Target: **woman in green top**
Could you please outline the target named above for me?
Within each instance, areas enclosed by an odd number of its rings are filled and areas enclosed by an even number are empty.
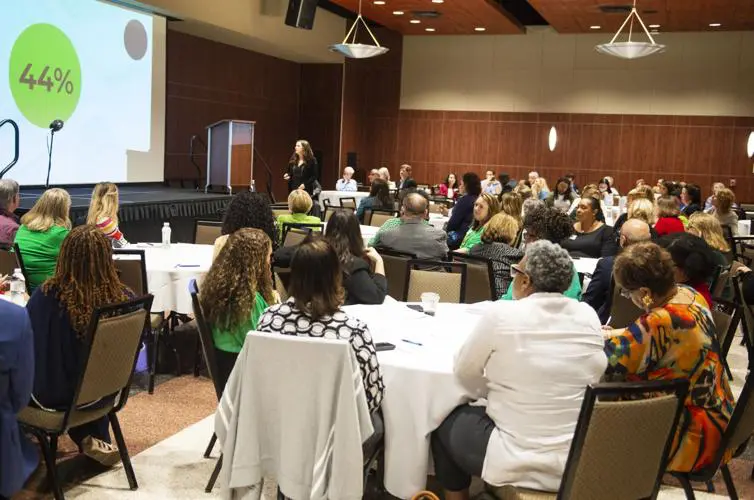
[[[307,192],[302,189],[296,189],[289,194],[288,201],[288,205],[291,215],[279,215],[276,220],[278,236],[282,245],[284,237],[283,230],[283,225],[287,223],[310,224],[321,224],[322,222],[320,218],[308,214],[313,205],[312,197]]]
[[[269,305],[279,302],[274,294],[271,273],[271,264],[272,244],[270,239],[262,230],[250,228],[242,228],[231,234],[209,270],[200,288],[200,302],[208,326],[212,332],[221,386],[225,384],[237,357],[243,346],[247,333],[256,329],[258,320]]]
[[[21,218],[21,225],[16,233],[15,242],[19,247],[26,275],[28,289],[30,294],[43,282],[54,274],[60,249],[63,241],[71,230],[71,222],[69,216],[71,201],[69,194],[64,189],[52,188],[44,192],[30,211]]]
[[[487,193],[481,193],[478,197],[474,204],[473,211],[473,222],[471,226],[467,231],[462,242],[458,252],[466,253],[475,246],[481,244],[481,237],[485,226],[490,219],[500,211],[500,203],[498,199],[495,195]]]

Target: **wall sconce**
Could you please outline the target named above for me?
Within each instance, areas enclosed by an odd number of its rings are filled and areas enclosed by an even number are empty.
[[[552,126],[549,132],[548,141],[549,150],[552,152],[556,148],[558,139],[556,127]],[[754,131],[750,140],[750,146],[754,146],[752,143],[754,140]]]
[[[754,158],[754,131],[752,131],[749,136],[748,138],[747,147],[747,154],[749,158]]]

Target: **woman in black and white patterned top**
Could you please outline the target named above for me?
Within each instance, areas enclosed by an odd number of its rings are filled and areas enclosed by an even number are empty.
[[[289,286],[291,297],[288,301],[268,308],[260,319],[257,327],[258,331],[332,339],[347,339],[353,349],[360,367],[369,408],[372,413],[379,408],[383,396],[384,386],[374,344],[366,324],[355,318],[349,316],[339,308],[343,301],[343,291],[340,265],[336,252],[325,240],[317,239],[300,245],[295,253],[291,263],[291,278]]]

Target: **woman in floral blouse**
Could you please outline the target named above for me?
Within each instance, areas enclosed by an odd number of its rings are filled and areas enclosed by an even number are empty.
[[[690,387],[684,410],[677,428],[667,467],[667,471],[682,472],[698,471],[712,462],[733,410],[734,400],[721,362],[719,345],[710,311],[701,295],[692,288],[675,283],[673,261],[669,253],[655,244],[647,242],[634,244],[623,251],[615,260],[614,275],[616,283],[633,302],[646,312],[624,331],[610,331],[604,348],[608,358],[607,375],[621,377],[629,381],[689,379]]]

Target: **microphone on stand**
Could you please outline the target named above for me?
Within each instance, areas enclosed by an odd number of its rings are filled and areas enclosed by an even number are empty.
[[[46,181],[45,188],[48,189],[51,169],[52,155],[54,139],[54,134],[59,131],[63,128],[64,124],[63,120],[56,119],[51,122],[49,126],[50,130],[50,141],[48,147],[48,168]]]

